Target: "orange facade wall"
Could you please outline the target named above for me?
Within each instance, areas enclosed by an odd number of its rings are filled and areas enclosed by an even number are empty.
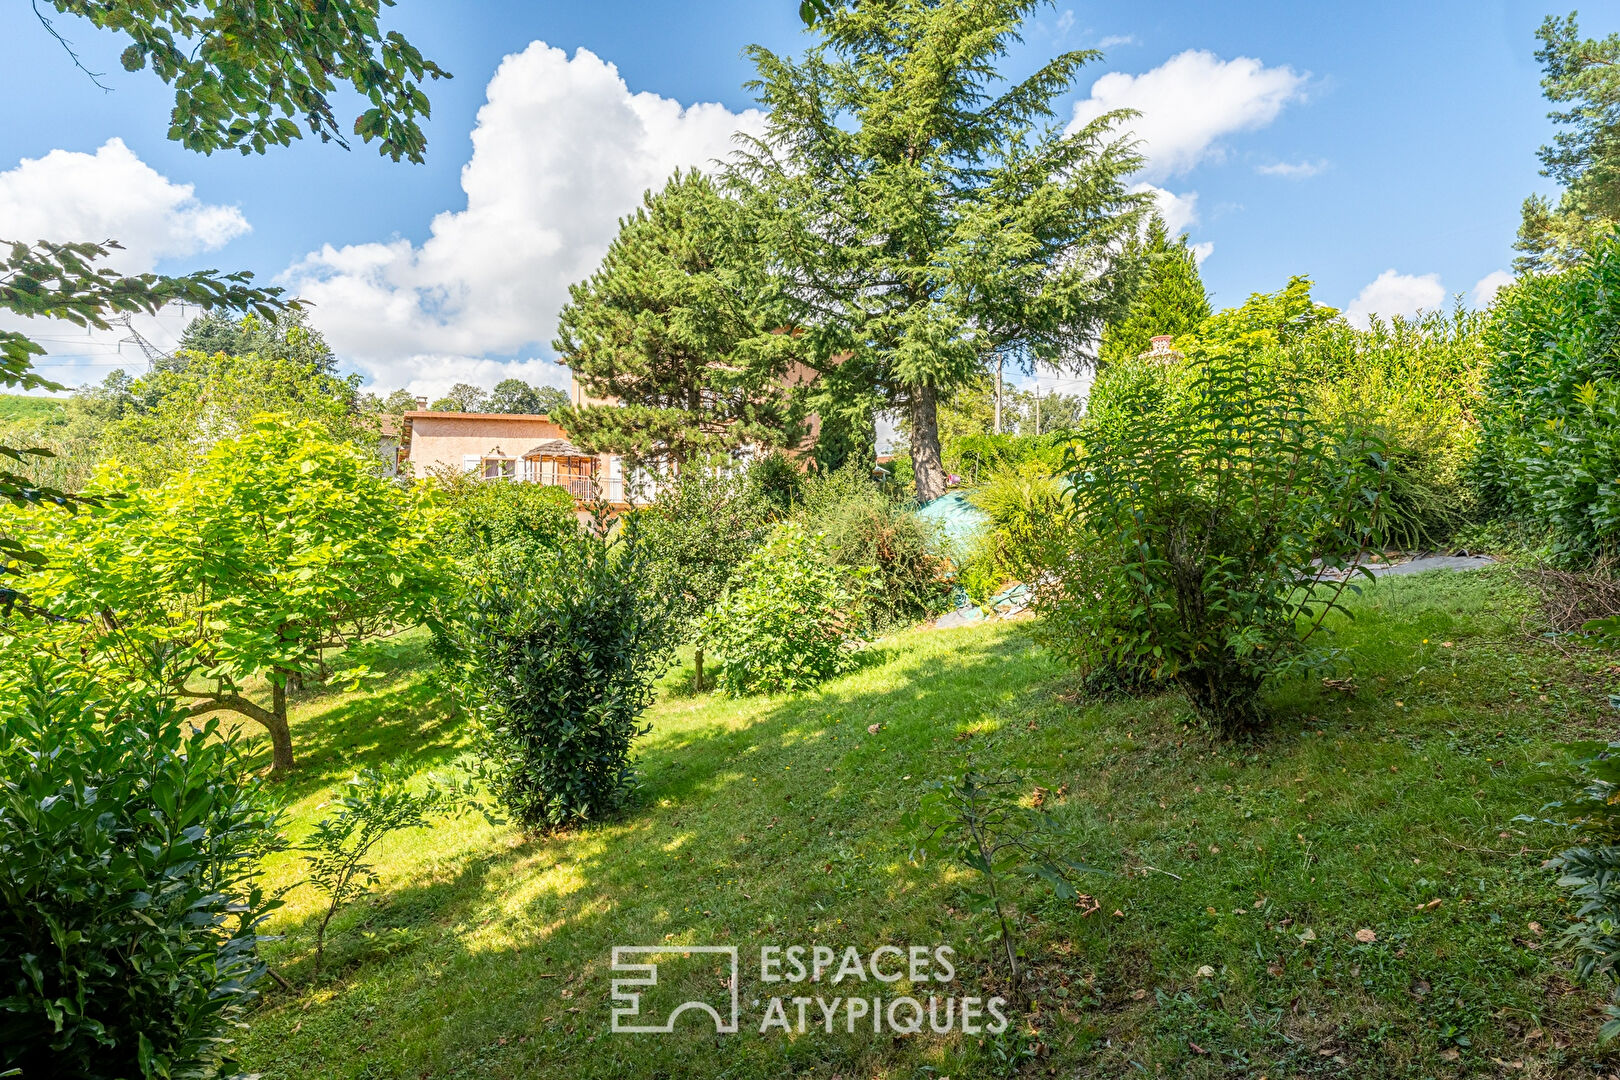
[[[567,438],[561,426],[542,415],[481,414],[416,411],[406,414],[408,458],[412,476],[426,477],[435,469],[447,467],[458,471],[465,468],[467,459],[497,456],[519,458],[544,439]]]

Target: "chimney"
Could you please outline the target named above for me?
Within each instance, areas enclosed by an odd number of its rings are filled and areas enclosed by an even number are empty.
[[[425,396],[417,396],[415,400],[416,402],[416,409],[419,411],[426,411],[428,404],[428,398]]]
[[[1151,360],[1166,360],[1181,355],[1172,347],[1173,335],[1155,335],[1150,340],[1150,347],[1139,355],[1138,359]]]

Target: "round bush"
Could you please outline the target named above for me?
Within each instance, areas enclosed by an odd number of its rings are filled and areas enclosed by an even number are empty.
[[[836,562],[822,537],[794,522],[776,527],[764,545],[742,564],[725,595],[703,621],[704,643],[721,658],[717,689],[732,694],[793,691],[812,685],[853,667],[860,642],[856,629],[861,623],[869,568],[852,569]]]

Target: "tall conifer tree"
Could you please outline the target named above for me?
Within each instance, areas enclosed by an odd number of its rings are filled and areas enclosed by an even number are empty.
[[[1073,368],[1089,361],[1090,344],[1108,321],[1121,315],[1136,285],[1138,253],[1128,240],[1140,230],[1147,197],[1127,192],[1124,180],[1142,161],[1112,127],[1123,114],[1110,114],[1065,133],[1053,107],[1097,52],[1064,52],[1015,85],[1006,83],[997,69],[1038,0],[865,0],[830,10],[815,26],[822,39],[798,61],[752,46],[757,78],[750,84],[769,116],[765,135],[745,142],[730,171],[773,258],[782,320],[801,328],[820,376],[817,393],[833,404],[870,398],[907,416],[918,499],[933,499],[946,489],[936,418],[938,402],[1001,358],[1031,371],[1036,361]]]
[[[738,205],[721,194],[710,179],[695,170],[673,176],[660,193],[646,193],[643,206],[624,220],[597,273],[571,288],[571,301],[561,314],[555,348],[574,372],[588,397],[616,402],[560,409],[557,416],[575,442],[587,449],[619,453],[638,461],[665,459],[681,462],[708,453],[745,446],[778,447],[795,445],[801,434],[797,398],[782,381],[795,349],[794,334],[770,333],[757,306],[768,276],[757,247],[746,234]]]
[[[1166,335],[1177,337],[1191,333],[1211,314],[1211,307],[1198,270],[1197,261],[1184,233],[1172,240],[1162,219],[1156,215],[1152,218],[1143,246],[1150,261],[1146,279],[1141,290],[1124,316],[1105,330],[1099,353],[1099,365],[1104,366],[1133,358],[1148,350],[1153,336]]]

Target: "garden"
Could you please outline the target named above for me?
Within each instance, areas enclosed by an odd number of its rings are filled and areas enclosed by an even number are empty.
[[[585,451],[617,454],[659,481],[619,506],[539,483],[396,470],[377,438],[415,399],[371,395],[341,369],[309,309],[240,275],[116,275],[111,244],[12,243],[0,260],[0,309],[94,326],[182,301],[205,308],[171,357],[60,398],[0,397],[0,1074],[30,1077],[431,1077],[1606,1076],[1620,1070],[1620,739],[1620,238],[1588,189],[1612,183],[1611,143],[1588,137],[1566,203],[1527,205],[1521,275],[1488,305],[1353,323],[1297,276],[1222,310],[1209,303],[1194,253],[1129,182],[1141,159],[1108,117],[1066,132],[1050,104],[1090,57],[1067,53],[1012,89],[995,72],[1032,4],[805,4],[814,42],[801,58],[750,49],[768,125],[714,175],[680,171],[626,218],[596,273],[572,286],[554,345],[586,392],[571,398],[517,381],[454,388],[436,410],[554,415]],[[395,35],[335,36],[312,15],[304,60],[374,91],[355,134],[420,160],[420,80],[444,74]],[[205,94],[182,143],[258,151],[302,134]],[[1546,70],[1612,110],[1620,88],[1577,79],[1586,57],[1620,55],[1620,37],[1583,43],[1572,19],[1543,27]],[[34,370],[39,344],[0,329],[0,379],[22,391],[65,391]],[[1093,371],[1087,399],[1010,389],[1006,365]],[[871,436],[877,414],[897,417],[902,451],[879,462]],[[168,82],[181,63],[146,26],[136,42]],[[1489,557],[1411,574],[1434,552]],[[1605,112],[1563,114],[1586,135]]]

